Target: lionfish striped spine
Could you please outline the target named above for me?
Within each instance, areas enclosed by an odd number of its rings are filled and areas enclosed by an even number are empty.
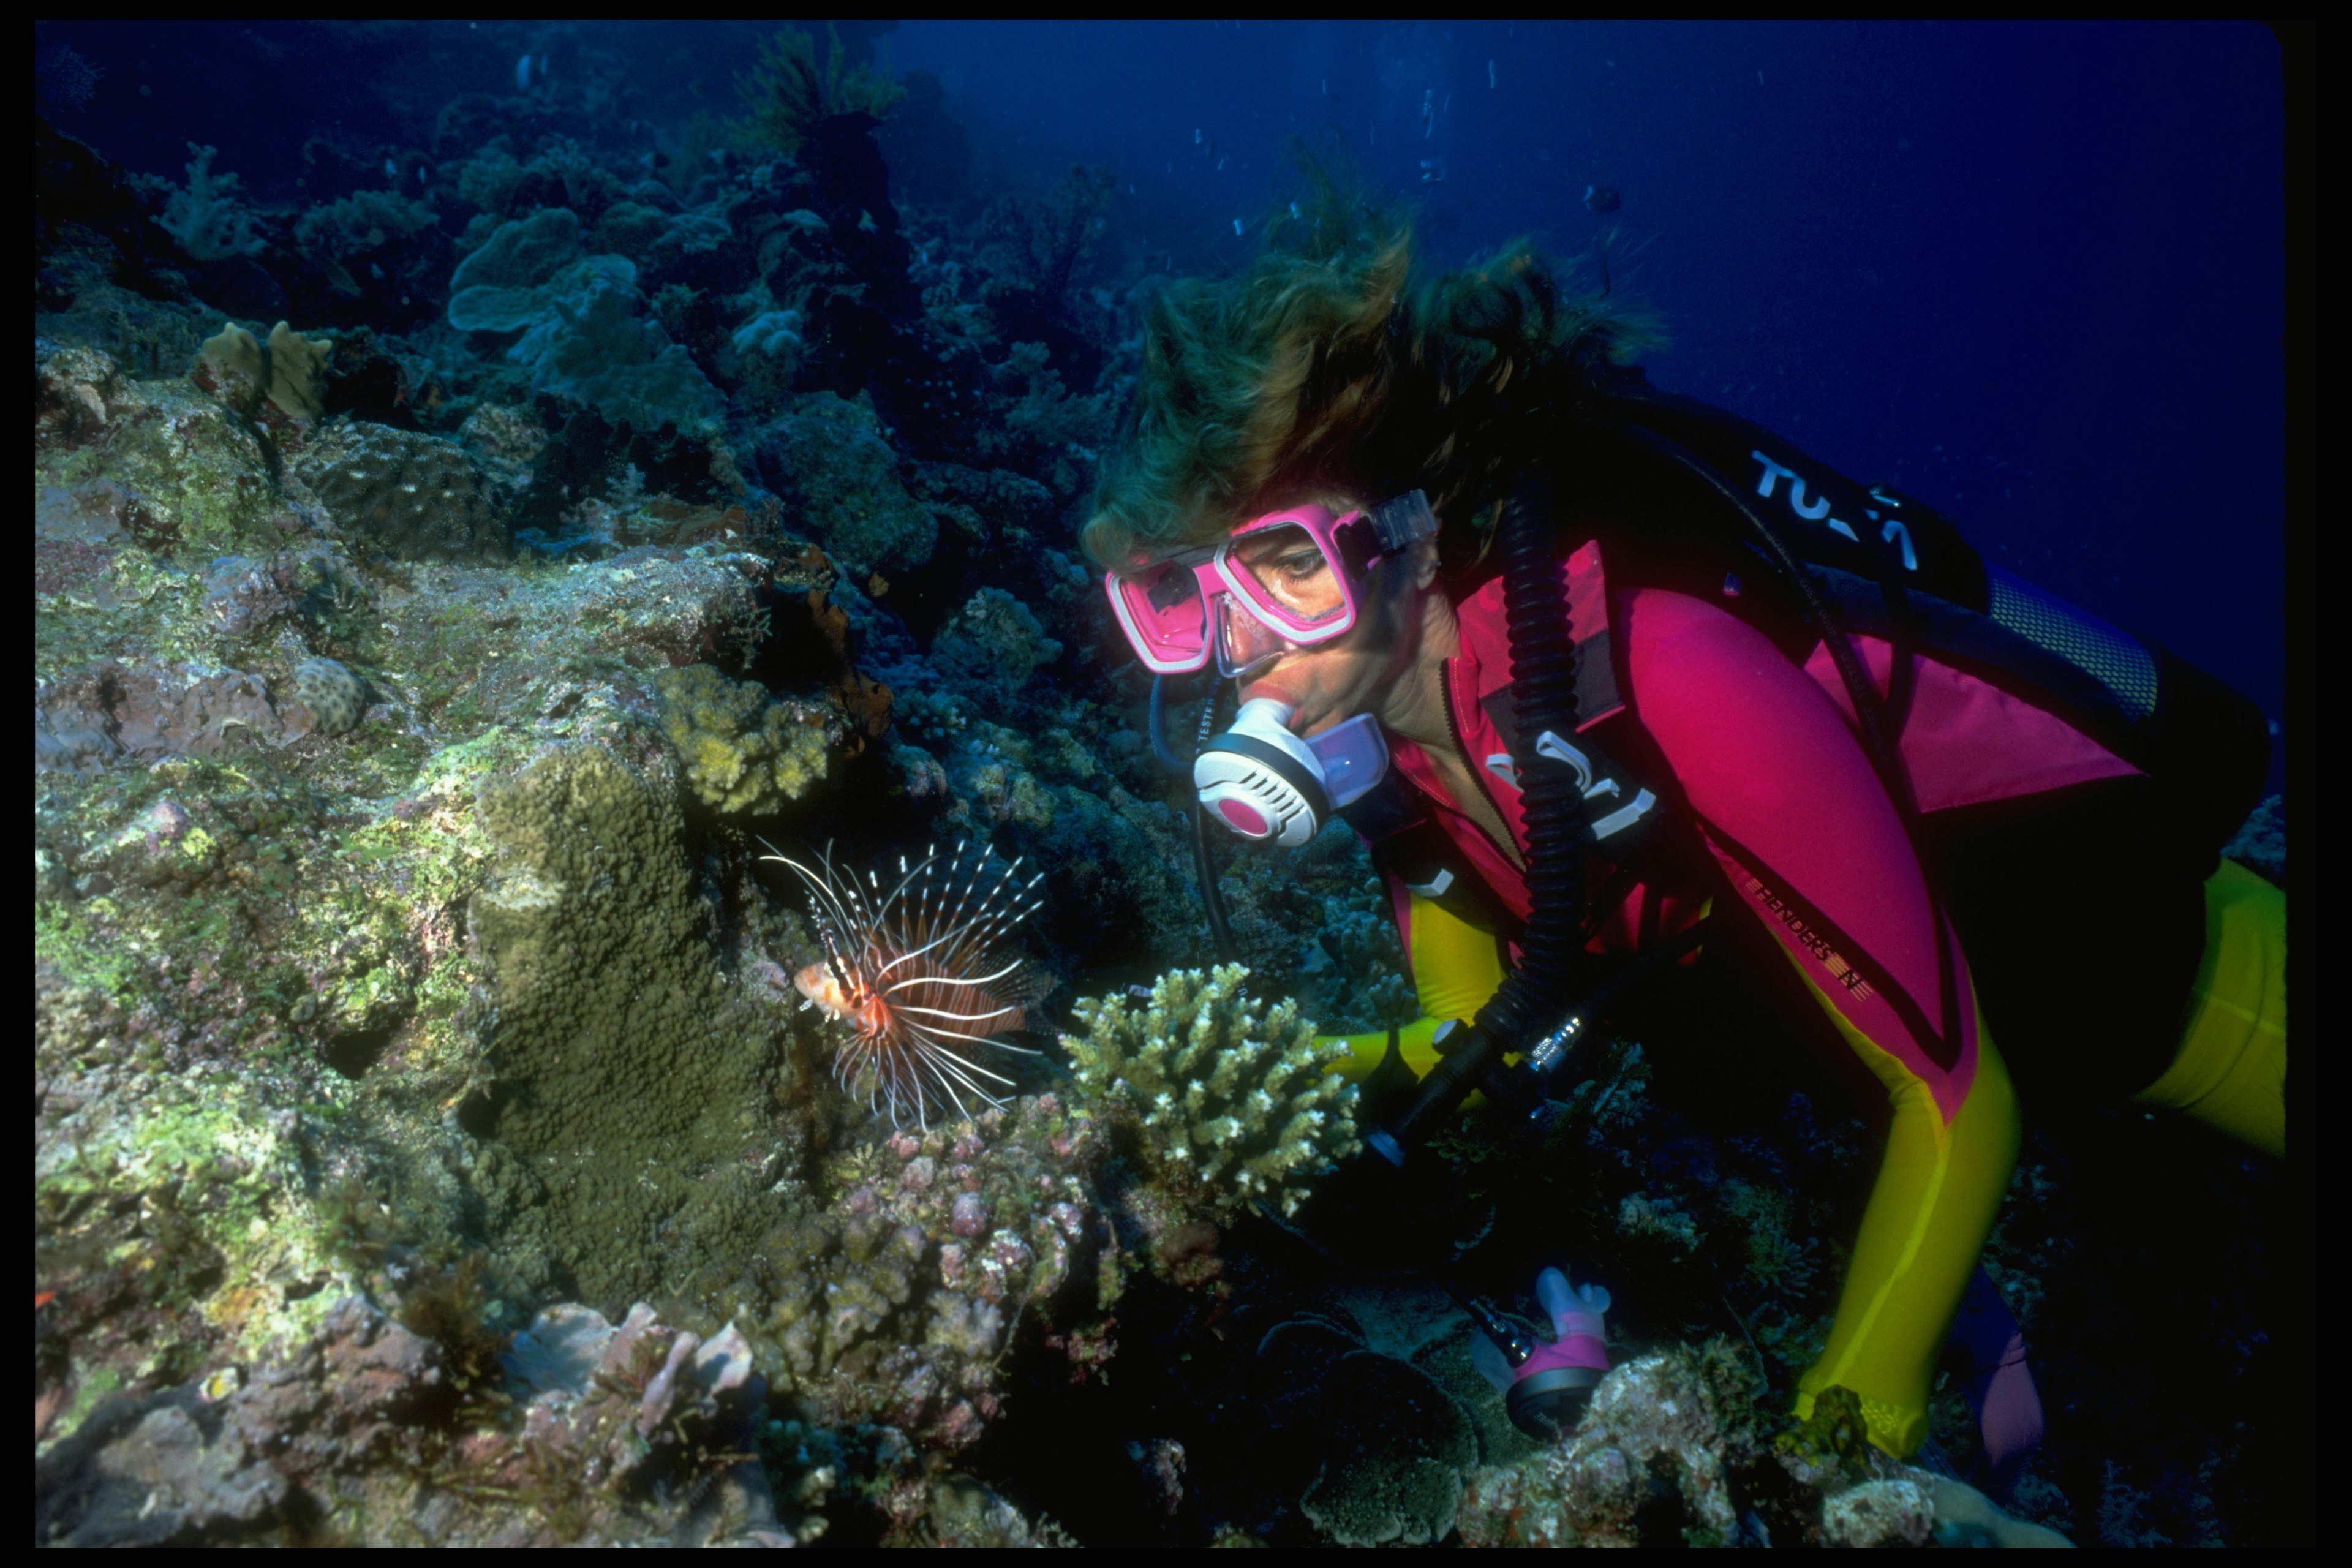
[[[1018,881],[1019,859],[1007,866],[983,849],[967,863],[965,840],[944,858],[936,844],[913,868],[901,857],[898,880],[887,891],[869,869],[866,887],[834,864],[830,845],[814,868],[775,852],[765,858],[793,868],[811,891],[811,910],[827,955],[793,976],[804,1004],[852,1026],[853,1037],[835,1056],[835,1077],[854,1094],[863,1083],[870,1109],[887,1108],[896,1125],[908,1110],[926,1129],[932,1108],[943,1102],[970,1116],[967,1094],[992,1107],[1005,1102],[989,1085],[1011,1088],[1013,1080],[974,1059],[982,1049],[1038,1054],[1000,1037],[1018,1028],[1046,988],[1042,973],[1019,957],[1002,954],[999,945],[1043,903],[1033,895],[1044,874]]]

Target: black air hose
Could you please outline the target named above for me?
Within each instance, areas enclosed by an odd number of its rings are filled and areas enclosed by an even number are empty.
[[[1148,731],[1150,746],[1159,763],[1169,773],[1189,778],[1192,771],[1192,763],[1175,753],[1166,739],[1165,690],[1168,682],[1166,675],[1154,674],[1150,689],[1148,711]]]
[[[1583,910],[1586,816],[1577,774],[1566,762],[1538,753],[1538,741],[1547,731],[1566,739],[1576,732],[1575,647],[1556,533],[1550,485],[1539,477],[1524,480],[1503,510],[1498,534],[1517,730],[1511,749],[1528,837],[1527,879],[1532,909],[1520,940],[1522,960],[1474,1019],[1477,1030],[1517,1049],[1549,1030],[1572,1004]]]
[[[1576,732],[1575,646],[1548,482],[1531,478],[1523,481],[1503,510],[1498,531],[1517,731],[1511,750],[1528,831],[1527,879],[1532,908],[1519,940],[1521,960],[1424,1079],[1408,1104],[1365,1136],[1368,1148],[1391,1166],[1402,1166],[1410,1150],[1451,1117],[1472,1089],[1482,1086],[1499,1098],[1525,1088],[1504,1071],[1504,1055],[1528,1052],[1564,1022],[1577,1003],[1587,826],[1579,779],[1569,763],[1538,753],[1538,742],[1548,731],[1565,739]]]
[[[1214,848],[1207,820],[1208,808],[1196,798],[1189,809],[1196,877],[1209,926],[1213,948],[1221,963],[1238,963],[1238,949],[1233,938],[1222,892]],[[1216,714],[1223,687],[1222,682],[1212,686],[1204,700],[1193,749],[1197,756],[1214,731]],[[1183,769],[1189,777],[1189,764]]]

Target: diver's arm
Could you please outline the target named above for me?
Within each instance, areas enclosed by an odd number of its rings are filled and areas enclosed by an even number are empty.
[[[2006,1070],[1980,1026],[1964,954],[1934,904],[1903,824],[1844,719],[1826,694],[1754,629],[1702,600],[1645,589],[1627,596],[1626,654],[1636,711],[1664,754],[1739,904],[1774,937],[1846,1041],[1887,1089],[1895,1118],[1846,1277],[1828,1352],[1801,1383],[1800,1413],[1821,1389],[1841,1384],[1861,1395],[1873,1440],[1900,1457],[1923,1437],[1933,1363],[2009,1181],[2019,1129]]]

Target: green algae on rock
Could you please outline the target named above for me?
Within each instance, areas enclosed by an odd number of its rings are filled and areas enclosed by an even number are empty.
[[[110,356],[94,349],[62,349],[41,343],[36,349],[37,475],[40,482],[68,492],[102,485],[121,495],[121,522],[131,537],[151,547],[208,555],[284,542],[285,531],[274,522],[287,511],[253,430],[226,407],[181,379],[137,380],[123,374]]]
[[[673,772],[635,766],[598,743],[548,750],[515,773],[486,781],[478,801],[484,830],[497,848],[488,881],[471,903],[471,934],[495,977],[499,1013],[486,1058],[492,1079],[476,1178],[509,1248],[529,1258],[542,1280],[572,1279],[591,1304],[609,1308],[652,1293],[757,1226],[758,1173],[740,1159],[772,1100],[781,1069],[776,1026],[742,1003],[716,960],[709,909],[699,898]]]

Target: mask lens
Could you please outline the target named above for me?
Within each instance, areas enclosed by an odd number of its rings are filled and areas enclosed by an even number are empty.
[[[1226,552],[1232,577],[1249,595],[1255,606],[1274,621],[1305,633],[1326,626],[1347,614],[1350,603],[1339,571],[1315,534],[1302,525],[1290,524],[1249,533],[1233,542]]]
[[[1109,584],[1113,605],[1131,645],[1148,668],[1163,672],[1196,668],[1207,659],[1206,610],[1194,570],[1189,565],[1164,563],[1138,573],[1112,575]]]
[[[1296,647],[1258,618],[1234,604],[1228,596],[1218,599],[1216,659],[1221,677],[1242,678],[1267,664]]]

